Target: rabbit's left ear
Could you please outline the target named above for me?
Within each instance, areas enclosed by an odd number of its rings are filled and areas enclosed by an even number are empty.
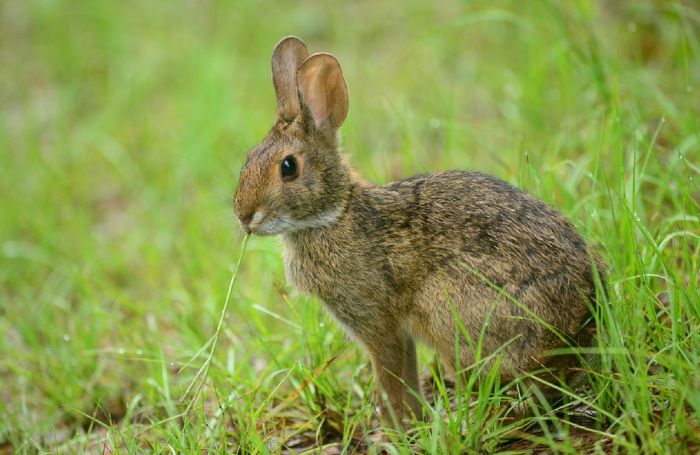
[[[299,96],[297,90],[297,83],[296,79],[298,70],[304,61],[309,56],[306,46],[302,40],[294,36],[289,36],[282,39],[276,46],[272,56],[272,69],[273,83],[276,94],[278,107],[277,112],[278,118],[287,121],[291,121],[298,116],[301,111]]]
[[[339,62],[333,55],[325,53],[316,53],[307,58],[300,67],[297,77],[298,88],[302,103],[308,110],[317,128],[321,130],[333,133],[343,124],[348,112],[348,97],[346,85]]]

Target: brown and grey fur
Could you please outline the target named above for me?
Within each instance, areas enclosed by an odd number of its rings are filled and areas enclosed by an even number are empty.
[[[279,43],[273,55],[273,79],[278,101],[277,121],[265,139],[250,152],[242,171],[235,199],[235,210],[246,231],[262,235],[282,234],[287,277],[300,290],[319,296],[337,319],[368,350],[378,382],[386,393],[388,403],[401,419],[408,411],[420,417],[415,342],[419,338],[434,348],[448,370],[458,364],[465,368],[474,363],[473,344],[488,321],[482,346],[484,356],[500,351],[502,376],[507,380],[520,373],[548,367],[566,377],[577,364],[577,356],[550,356],[547,352],[570,344],[588,346],[593,342],[590,326],[584,327],[590,317],[588,303],[596,298],[592,262],[602,272],[603,264],[589,254],[587,246],[572,225],[547,204],[496,178],[477,172],[454,171],[420,175],[383,186],[371,185],[357,176],[339,153],[336,133],[348,111],[347,92],[338,61],[329,54],[309,55],[300,39],[288,36]],[[293,182],[281,180],[280,162],[289,155],[296,157],[300,170]],[[458,339],[460,359],[454,357]]]

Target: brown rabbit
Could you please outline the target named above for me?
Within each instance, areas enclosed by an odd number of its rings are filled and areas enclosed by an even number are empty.
[[[574,354],[554,356],[549,351],[571,345],[590,346],[593,340],[588,302],[596,298],[592,262],[602,271],[604,266],[588,252],[587,246],[571,224],[545,203],[494,177],[476,172],[453,171],[415,176],[383,187],[363,181],[346,162],[338,149],[337,132],[348,114],[348,91],[337,59],[328,53],[309,54],[304,43],[294,36],[280,40],[272,55],[272,75],[277,98],[277,119],[269,134],[248,155],[235,197],[235,211],[245,230],[258,235],[283,235],[287,278],[301,290],[319,296],[335,317],[369,352],[377,380],[386,394],[381,413],[386,413],[388,404],[400,420],[410,413],[421,418],[415,340],[419,338],[434,348],[448,370],[458,364],[466,368],[475,362],[474,348],[484,325],[488,324],[482,342],[482,359],[496,352],[500,359],[500,374],[507,380],[521,373],[545,368],[566,378],[578,362]]]

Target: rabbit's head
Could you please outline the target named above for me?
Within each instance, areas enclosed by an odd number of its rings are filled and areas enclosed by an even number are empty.
[[[260,235],[273,235],[293,232],[302,229],[322,227],[333,223],[344,210],[350,187],[350,173],[337,150],[336,132],[345,119],[348,111],[347,89],[338,60],[330,54],[319,53],[309,56],[305,44],[297,37],[287,37],[278,43],[272,55],[272,73],[277,102],[276,121],[270,132],[248,155],[241,173],[234,204],[236,214],[245,230]]]

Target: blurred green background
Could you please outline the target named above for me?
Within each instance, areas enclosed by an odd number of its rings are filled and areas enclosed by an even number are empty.
[[[240,397],[219,440],[233,440],[230,447],[279,450],[284,444],[268,426],[246,428],[236,418],[262,422],[274,402],[311,378],[316,395],[296,397],[313,430],[322,424],[315,410],[319,391],[328,390],[328,406],[351,418],[358,405],[366,417],[373,411],[360,392],[368,380],[364,355],[325,314],[318,303],[286,288],[278,240],[253,238],[247,249],[205,395],[192,420],[178,416],[184,407],[178,401],[203,358],[177,373],[213,334],[242,238],[231,204],[242,160],[272,124],[275,106],[269,59],[277,40],[290,33],[303,37],[311,51],[333,52],[341,61],[350,94],[350,115],[342,130],[343,145],[359,172],[381,184],[421,172],[457,168],[476,168],[512,182],[559,208],[610,262],[615,314],[608,315],[628,357],[629,372],[649,364],[647,354],[670,346],[679,390],[698,388],[698,276],[698,167],[700,163],[700,6],[694,1],[570,1],[301,2],[203,1],[134,2],[36,0],[0,1],[0,451],[89,450],[96,439],[128,451],[225,447],[202,436],[213,415],[207,403],[235,394]],[[692,418],[681,415],[664,437],[655,436],[653,419],[632,418],[633,411],[650,416],[655,398],[646,382],[612,386],[600,407],[620,419],[613,425],[598,428],[633,446],[659,438],[659,451],[692,438],[700,406],[698,394],[662,395],[671,405],[664,422],[670,425],[672,411],[691,409]],[[336,354],[340,359],[317,376],[309,374]],[[625,395],[640,397],[628,409],[614,400]],[[672,325],[650,324],[668,313]]]

